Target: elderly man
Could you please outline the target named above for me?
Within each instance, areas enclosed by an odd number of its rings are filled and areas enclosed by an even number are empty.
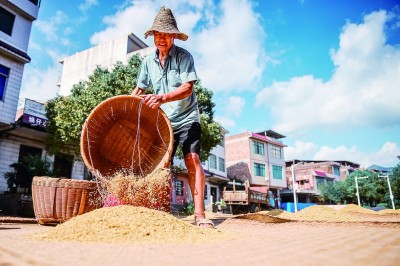
[[[132,95],[144,95],[144,104],[152,108],[156,108],[161,107],[170,120],[174,134],[174,148],[171,161],[172,161],[179,143],[181,144],[184,157],[184,161],[188,171],[188,179],[190,188],[193,196],[195,208],[195,221],[196,225],[204,227],[214,227],[212,221],[205,219],[204,208],[204,199],[205,177],[200,158],[200,119],[197,99],[193,87],[197,77],[192,56],[188,51],[175,45],[173,40],[178,39],[184,41],[188,39],[187,35],[179,31],[176,21],[170,9],[162,7],[156,17],[151,28],[145,34],[145,39],[148,36],[154,36],[154,43],[157,48],[155,52],[144,58],[137,80],[137,87],[133,90]],[[145,95],[146,90],[151,87],[154,89],[154,94],[149,94]]]

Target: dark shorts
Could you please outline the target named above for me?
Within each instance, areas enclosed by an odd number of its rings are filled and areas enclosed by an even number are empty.
[[[173,152],[171,158],[171,165],[173,165],[173,159],[175,155],[177,148],[181,143],[182,147],[182,150],[184,158],[188,153],[195,153],[199,155],[200,157],[200,142],[201,132],[200,123],[196,122],[194,122],[194,123],[186,125],[179,129],[175,131],[174,132],[174,147]]]

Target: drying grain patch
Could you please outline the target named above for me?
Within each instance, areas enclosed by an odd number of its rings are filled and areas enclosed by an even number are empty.
[[[137,207],[125,205],[102,208],[73,218],[49,230],[35,234],[33,238],[39,240],[62,241],[87,242],[120,243],[174,243],[213,242],[221,240],[231,239],[232,235],[228,232],[224,232],[217,229],[200,228],[178,219],[167,213],[142,207]]]
[[[353,212],[353,213],[370,214],[376,214],[378,213],[374,211],[354,204],[350,204],[340,209],[339,212],[349,213]]]
[[[387,214],[393,214],[400,215],[400,209],[395,210],[391,209],[385,209],[378,211],[378,214],[384,215]]]
[[[337,222],[350,222],[355,221],[358,219],[344,212],[339,212],[329,207],[318,205],[320,206],[311,206],[304,209],[298,212],[294,215],[297,220],[308,221],[316,221]]]

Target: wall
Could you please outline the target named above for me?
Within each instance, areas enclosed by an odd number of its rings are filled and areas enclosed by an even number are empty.
[[[10,69],[9,77],[7,83],[3,102],[0,99],[0,112],[1,114],[0,119],[0,123],[10,124],[15,122],[15,118],[17,109],[18,101],[20,90],[22,77],[24,68],[24,64],[15,61],[8,57],[1,55],[0,58],[0,64]]]
[[[228,166],[235,164],[242,161],[247,160],[247,162],[250,158],[250,146],[248,138],[249,136],[248,132],[247,132],[240,134],[226,137],[225,142],[226,157],[227,165]]]
[[[4,193],[8,188],[7,183],[4,177],[4,173],[12,170],[13,169],[8,166],[18,161],[20,142],[4,139],[0,139],[0,194]]]

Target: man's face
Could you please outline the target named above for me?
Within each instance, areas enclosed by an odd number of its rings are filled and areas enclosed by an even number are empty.
[[[154,34],[154,41],[155,45],[157,48],[162,54],[167,53],[168,53],[172,46],[174,42],[175,34],[164,33],[155,31]]]

